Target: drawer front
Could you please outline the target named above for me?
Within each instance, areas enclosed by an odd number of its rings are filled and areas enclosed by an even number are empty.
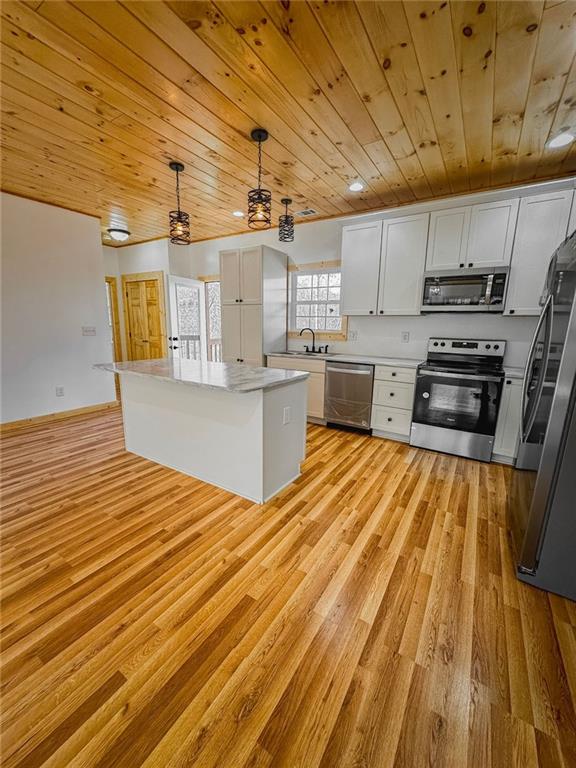
[[[377,365],[375,368],[375,379],[397,382],[396,381],[406,383],[414,383],[416,379],[416,369],[388,366]]]
[[[408,436],[410,432],[413,411],[393,408],[389,408],[384,406],[374,405],[372,409],[372,417],[371,428],[401,435]]]
[[[377,380],[374,382],[373,403],[376,405],[381,405],[394,408],[412,410],[414,393],[414,385],[397,382],[394,383],[386,381]]]
[[[288,370],[297,370],[325,374],[325,360],[317,360],[295,357],[267,356],[267,366],[270,367]]]

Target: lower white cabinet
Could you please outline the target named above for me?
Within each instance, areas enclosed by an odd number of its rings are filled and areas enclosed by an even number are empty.
[[[267,361],[268,367],[292,370],[299,370],[308,371],[310,375],[307,380],[308,397],[307,398],[307,416],[318,419],[324,419],[324,398],[325,376],[325,364],[324,360],[318,360],[295,357],[291,358],[279,356],[268,356]]]
[[[382,365],[376,365],[375,370],[371,424],[372,429],[397,439],[405,441],[409,438],[412,419],[412,415],[416,369]]]
[[[521,412],[522,380],[506,378],[504,382],[497,423],[493,453],[496,458],[500,457],[512,461],[517,454],[521,421]]]
[[[222,305],[221,311],[223,355],[223,362],[242,362],[248,365],[257,366],[263,366],[262,344],[263,330],[261,305]]]

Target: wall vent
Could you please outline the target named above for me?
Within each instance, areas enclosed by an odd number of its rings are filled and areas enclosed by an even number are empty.
[[[308,208],[297,212],[296,211],[294,215],[300,217],[306,217],[314,215],[317,215],[317,211],[313,210],[315,209]]]

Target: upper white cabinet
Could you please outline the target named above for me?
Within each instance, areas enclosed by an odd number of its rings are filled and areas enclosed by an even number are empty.
[[[473,206],[471,212],[470,226],[465,263],[467,268],[472,268],[488,266],[504,266],[510,263],[519,206],[519,199],[510,200],[481,204]]]
[[[382,231],[382,221],[372,223],[344,226],[342,232],[341,271],[342,277],[341,309],[342,315],[375,315],[377,311]]]
[[[220,251],[220,258],[221,303],[225,305],[239,303],[262,304],[262,247],[258,247]]]
[[[573,192],[569,190],[549,193],[525,198],[521,200],[512,256],[504,315],[537,315],[541,312],[540,301],[550,259],[555,249],[567,235]]]
[[[425,267],[429,220],[430,215],[427,213],[383,221],[378,303],[378,315],[415,315],[420,314],[423,286],[423,275]]]
[[[433,211],[430,215],[430,228],[426,261],[426,270],[459,269],[465,266],[471,215],[471,207],[462,207],[438,211]]]
[[[570,218],[568,228],[567,235],[571,235],[576,229],[576,191],[573,196]]]
[[[519,203],[518,199],[500,201],[431,212],[430,217],[430,228],[426,264],[426,270],[456,270],[465,268],[506,266],[510,263]]]

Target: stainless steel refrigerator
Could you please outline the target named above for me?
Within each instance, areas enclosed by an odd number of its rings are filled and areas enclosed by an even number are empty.
[[[509,495],[509,517],[517,556],[518,576],[522,581],[576,600],[576,265],[576,231],[552,255],[542,299],[543,307],[529,353],[522,390],[522,419],[519,449]]]

